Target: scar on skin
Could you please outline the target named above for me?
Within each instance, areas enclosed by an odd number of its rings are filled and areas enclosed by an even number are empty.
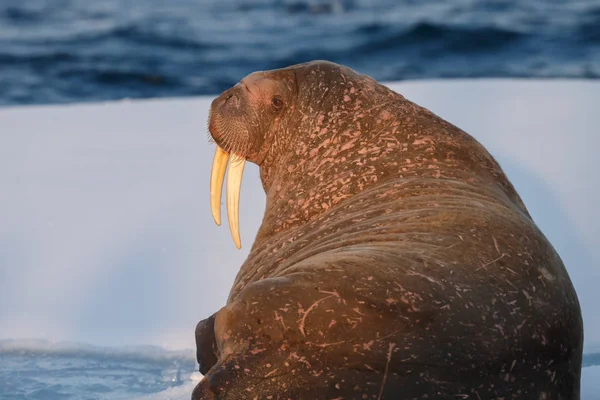
[[[327,343],[319,344],[315,344],[315,346],[319,347],[324,348],[337,345],[343,344],[348,342],[348,340],[344,341],[340,341],[333,343]]]
[[[378,397],[378,400],[381,400],[383,392],[384,387],[386,382],[389,366],[391,360],[393,348],[397,345],[394,343],[389,343],[389,348],[388,352],[386,365],[384,374]]]
[[[482,269],[484,269],[488,266],[498,261],[508,255],[506,253],[502,253],[501,256],[485,264],[484,264],[480,267],[475,270],[478,271]]]
[[[287,330],[287,326],[285,324],[284,320],[279,314],[276,310],[274,313],[275,315],[275,319],[276,321],[280,321],[282,325],[284,330]]]
[[[304,330],[305,322],[306,318],[310,311],[311,311],[320,303],[336,295],[332,294],[316,301],[305,311],[299,325],[299,329],[303,335],[304,336],[306,336],[305,329]]]
[[[276,373],[279,369],[280,368],[276,368],[265,375],[264,378],[267,378],[271,376]]]
[[[498,254],[502,254],[499,249],[498,243],[496,238],[493,236],[492,236],[495,248],[497,250]]]

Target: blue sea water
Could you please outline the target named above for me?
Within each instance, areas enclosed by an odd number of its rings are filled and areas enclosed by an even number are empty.
[[[196,370],[195,355],[194,351],[184,352],[175,352],[153,347],[117,348],[109,348],[78,344],[55,344],[43,341],[0,341],[0,400],[130,400],[165,391],[171,388],[183,385]]]
[[[1,0],[0,5],[0,104],[58,103],[115,99],[216,94],[238,81],[249,72],[280,67],[313,59],[325,59],[346,64],[379,80],[395,80],[456,77],[541,77],[600,78],[600,0],[495,0],[485,1],[461,0],[234,0]]]

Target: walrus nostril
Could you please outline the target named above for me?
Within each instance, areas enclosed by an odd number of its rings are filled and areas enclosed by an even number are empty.
[[[232,93],[228,93],[225,97],[223,103],[223,105],[227,104],[227,103],[234,95]]]

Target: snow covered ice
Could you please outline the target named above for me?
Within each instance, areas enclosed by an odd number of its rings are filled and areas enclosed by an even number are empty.
[[[213,224],[209,206],[208,181],[214,146],[209,145],[205,134],[210,97],[197,98],[0,109],[0,335],[0,384],[0,399],[188,399],[197,380],[194,344],[194,325],[223,306],[238,268],[246,257],[265,208],[257,167],[248,165],[243,182],[240,225],[244,248],[236,251],[228,230]],[[595,306],[600,303],[600,211],[600,188],[596,165],[600,122],[600,81],[481,80],[394,82],[391,87],[470,133],[483,143],[498,160],[527,205],[533,217],[560,254],[577,289],[585,318],[585,354],[600,352],[600,315]],[[582,400],[600,400],[600,365],[588,365],[582,372]],[[64,341],[86,343],[91,345],[55,344]],[[27,341],[28,337],[52,342]]]

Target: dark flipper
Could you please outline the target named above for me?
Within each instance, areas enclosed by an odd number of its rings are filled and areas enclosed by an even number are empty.
[[[218,359],[217,354],[217,348],[215,338],[214,329],[215,313],[212,316],[199,322],[196,327],[195,334],[197,353],[197,360],[199,364],[199,371],[204,375],[215,365]]]

